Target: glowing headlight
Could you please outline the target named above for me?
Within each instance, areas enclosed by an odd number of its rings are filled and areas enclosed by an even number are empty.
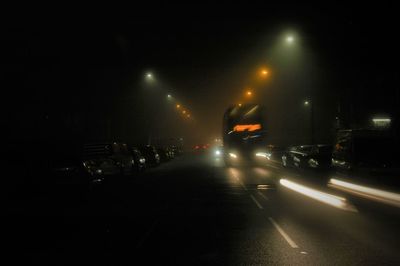
[[[221,151],[220,150],[216,150],[215,153],[215,155],[219,156],[220,154],[221,156]]]

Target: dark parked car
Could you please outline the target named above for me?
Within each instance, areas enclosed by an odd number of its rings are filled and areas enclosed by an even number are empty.
[[[304,145],[300,146],[292,146],[287,149],[283,154],[281,158],[282,160],[282,165],[285,167],[295,167],[300,168],[305,166],[306,164],[306,159],[312,150],[313,146],[311,145]]]
[[[319,144],[315,145],[307,145],[290,147],[282,156],[282,165],[285,167],[294,167],[306,169],[307,168],[317,169],[324,170],[329,169],[331,164],[332,152],[332,146],[324,144]]]
[[[29,195],[45,193],[46,194],[51,193],[55,195],[61,192],[65,192],[69,195],[75,195],[76,192],[80,193],[85,191],[95,184],[103,182],[103,172],[98,168],[89,168],[85,163],[83,148],[83,144],[73,140],[58,140],[54,139],[50,140],[23,141],[14,143],[9,143],[6,148],[8,157],[6,162],[8,166],[5,170],[7,178],[5,186],[10,194],[26,196]]]
[[[126,175],[131,173],[134,169],[134,162],[132,154],[129,152],[127,144],[123,143],[111,142],[102,142],[100,143],[89,143],[84,146],[85,163],[93,167],[98,168],[102,170],[104,175],[112,175],[119,174]]]
[[[282,147],[274,145],[268,145],[266,149],[266,155],[267,159],[274,161],[280,162],[282,156],[286,150],[284,147]]]
[[[132,147],[131,146],[130,151],[133,157],[134,163],[134,167],[137,172],[141,172],[145,170],[146,168],[146,160],[144,156],[141,153],[138,148],[134,147]]]
[[[168,149],[166,148],[158,148],[156,149],[158,154],[159,154],[161,162],[166,162],[171,160],[171,156]]]
[[[400,162],[398,154],[399,148],[399,144],[395,137],[389,131],[375,130],[342,130],[337,133],[336,143],[333,150],[332,159],[332,165],[337,173],[349,174],[353,177],[358,176],[362,176],[362,178],[380,179],[382,182],[385,178],[388,182],[392,177],[397,180],[391,180],[399,184],[398,178],[400,171]]]
[[[160,156],[157,151],[155,147],[150,145],[145,145],[147,146],[143,146],[139,149],[143,156],[145,157],[147,165],[152,166],[156,166],[160,164]]]
[[[172,152],[173,150],[174,156],[175,157],[181,155],[183,153],[182,148],[174,145],[172,146],[171,147]]]
[[[305,159],[306,161],[306,167],[309,168],[324,170],[329,169],[331,165],[332,153],[333,148],[332,145],[320,144],[322,145],[314,145],[311,152],[307,155]]]

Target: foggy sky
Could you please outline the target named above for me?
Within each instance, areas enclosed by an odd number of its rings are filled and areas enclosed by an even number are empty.
[[[12,127],[35,131],[54,117],[54,121],[62,121],[66,115],[84,130],[105,131],[93,117],[99,117],[111,124],[115,133],[111,137],[141,141],[148,136],[148,123],[154,125],[159,135],[195,137],[197,141],[206,141],[219,136],[223,111],[230,105],[237,102],[245,87],[255,85],[252,76],[259,66],[266,65],[272,69],[271,79],[264,85],[257,84],[256,100],[270,109],[271,139],[277,142],[307,142],[309,135],[309,118],[301,103],[307,97],[315,98],[316,116],[321,141],[328,141],[339,102],[346,120],[358,122],[374,112],[394,112],[398,99],[398,68],[393,64],[399,56],[393,36],[396,31],[390,6],[379,9],[364,6],[363,11],[357,6],[318,7],[309,5],[296,7],[255,8],[250,12],[215,12],[210,15],[190,9],[181,16],[172,13],[139,15],[136,9],[131,16],[125,14],[74,19],[67,17],[51,21],[27,18],[16,23],[10,20],[2,37],[4,45],[2,52],[2,78],[9,102],[3,115]],[[295,56],[281,49],[279,39],[287,29],[296,32],[302,42],[298,52]],[[192,111],[195,121],[188,123],[177,116],[173,107],[166,102],[164,96],[168,91]],[[151,69],[159,81],[159,88],[149,91],[143,83],[144,72]],[[373,92],[378,86],[380,94]]]

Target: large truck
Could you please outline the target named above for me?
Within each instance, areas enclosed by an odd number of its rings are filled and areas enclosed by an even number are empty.
[[[263,151],[267,145],[267,132],[265,116],[265,107],[257,104],[243,104],[241,105],[235,105],[228,108],[225,112],[223,118],[223,130],[222,134],[223,138],[224,154],[224,160],[226,165],[228,166],[236,162],[252,161],[257,153]]]

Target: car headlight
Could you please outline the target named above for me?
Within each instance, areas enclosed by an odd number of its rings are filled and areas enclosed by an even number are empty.
[[[221,155],[221,151],[220,150],[216,150],[215,153],[216,157],[217,156]]]

